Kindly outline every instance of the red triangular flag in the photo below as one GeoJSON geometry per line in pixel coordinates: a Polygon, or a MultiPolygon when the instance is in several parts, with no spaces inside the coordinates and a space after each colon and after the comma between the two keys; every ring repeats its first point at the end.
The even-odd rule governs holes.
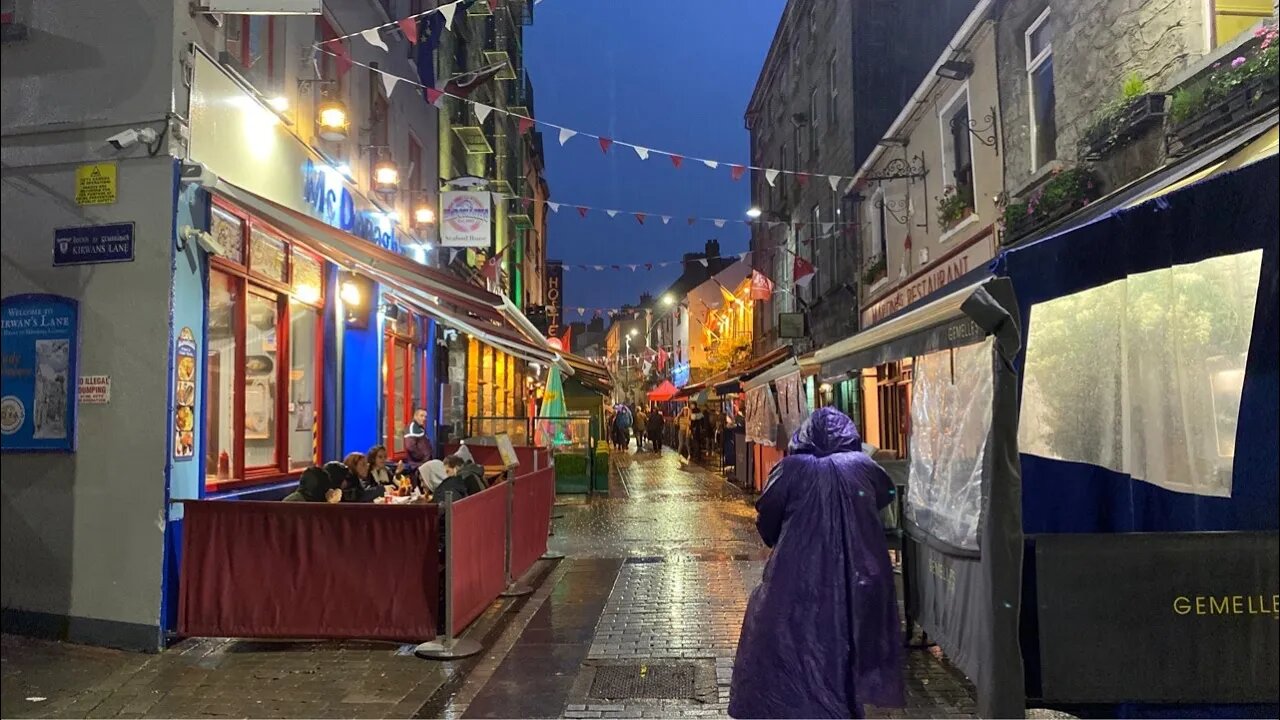
{"type": "Polygon", "coordinates": [[[600,137],[598,140],[603,153],[607,153],[613,141],[609,138],[604,137],[600,137]]]}
{"type": "Polygon", "coordinates": [[[428,87],[424,89],[426,98],[429,104],[436,106],[443,97],[443,93],[441,90],[434,88],[428,87]]]}
{"type": "Polygon", "coordinates": [[[577,209],[579,214],[582,218],[586,218],[588,211],[588,207],[579,206],[577,209]]]}
{"type": "Polygon", "coordinates": [[[614,270],[620,270],[621,266],[616,264],[609,266],[614,270]]]}
{"type": "Polygon", "coordinates": [[[646,270],[650,271],[654,268],[652,263],[645,263],[644,265],[646,269],[646,270]]]}
{"type": "Polygon", "coordinates": [[[684,159],[681,155],[670,155],[671,161],[675,168],[680,168],[684,159]]]}
{"type": "Polygon", "coordinates": [[[498,0],[488,0],[488,4],[491,12],[496,12],[498,5],[498,0]]]}
{"type": "Polygon", "coordinates": [[[520,116],[518,119],[518,126],[519,134],[523,135],[533,128],[535,124],[532,118],[520,116]]]}
{"type": "Polygon", "coordinates": [[[745,172],[745,166],[739,165],[731,165],[730,175],[733,181],[737,181],[741,179],[745,172]]]}
{"type": "Polygon", "coordinates": [[[344,42],[337,42],[330,46],[334,55],[335,63],[335,67],[338,79],[342,79],[351,69],[354,63],[344,42]]]}
{"type": "Polygon", "coordinates": [[[416,17],[406,17],[398,21],[399,28],[406,38],[412,44],[416,44],[418,40],[418,25],[416,17]]]}
{"type": "Polygon", "coordinates": [[[813,280],[815,273],[815,268],[812,263],[800,256],[796,256],[793,265],[793,279],[795,284],[803,287],[813,280]]]}
{"type": "Polygon", "coordinates": [[[797,181],[801,187],[806,187],[809,181],[809,173],[797,173],[796,175],[797,181]]]}
{"type": "Polygon", "coordinates": [[[686,220],[690,226],[694,225],[696,223],[697,219],[696,217],[690,217],[686,220]]]}
{"type": "Polygon", "coordinates": [[[646,215],[645,213],[638,212],[634,214],[639,224],[644,225],[645,221],[646,215]]]}

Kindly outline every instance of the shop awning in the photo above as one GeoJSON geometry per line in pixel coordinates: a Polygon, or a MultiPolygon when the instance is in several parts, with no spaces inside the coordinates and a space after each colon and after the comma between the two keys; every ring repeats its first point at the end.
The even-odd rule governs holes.
{"type": "Polygon", "coordinates": [[[756,359],[738,371],[738,377],[741,381],[745,382],[783,361],[794,356],[791,346],[782,346],[756,359]]]}
{"type": "Polygon", "coordinates": [[[574,378],[589,388],[606,395],[611,394],[613,387],[613,380],[608,370],[581,357],[573,354],[563,354],[562,358],[574,369],[574,378]]]}
{"type": "Polygon", "coordinates": [[[532,339],[511,324],[511,314],[505,298],[407,258],[231,184],[220,180],[214,191],[291,233],[301,243],[335,263],[368,275],[393,289],[397,297],[448,326],[469,334],[507,353],[531,361],[558,365],[568,373],[574,372],[545,341],[532,339]]]}
{"type": "Polygon", "coordinates": [[[670,400],[677,394],[678,388],[669,380],[664,380],[661,384],[647,394],[649,400],[655,402],[665,402],[670,400]]]}
{"type": "Polygon", "coordinates": [[[706,383],[705,382],[692,383],[685,386],[675,395],[674,399],[678,400],[685,399],[695,396],[701,392],[706,388],[706,383]]]}
{"type": "Polygon", "coordinates": [[[802,368],[796,358],[788,358],[747,380],[743,381],[744,390],[749,391],[766,385],[780,378],[799,372],[802,368]]]}
{"type": "Polygon", "coordinates": [[[979,341],[988,334],[1013,329],[1013,342],[1017,342],[1017,328],[1002,328],[1000,319],[987,320],[984,309],[993,304],[991,295],[998,294],[1007,304],[1011,303],[1012,292],[1008,279],[992,278],[949,293],[923,306],[818,350],[813,355],[813,362],[820,363],[820,378],[829,382],[859,370],[906,357],[925,354],[952,347],[957,347],[979,341]]]}

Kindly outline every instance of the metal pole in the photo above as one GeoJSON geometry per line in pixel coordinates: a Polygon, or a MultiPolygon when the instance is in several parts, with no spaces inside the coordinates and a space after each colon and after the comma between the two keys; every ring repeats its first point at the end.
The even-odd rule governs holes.
{"type": "Polygon", "coordinates": [[[447,660],[464,658],[477,654],[483,650],[482,644],[472,638],[454,638],[455,628],[450,605],[452,596],[453,578],[453,564],[450,557],[455,545],[453,541],[454,530],[452,493],[446,492],[443,502],[440,507],[444,522],[445,558],[444,570],[445,578],[444,602],[441,607],[445,620],[445,633],[432,641],[421,643],[415,649],[415,656],[427,659],[447,660]]]}
{"type": "Polygon", "coordinates": [[[505,530],[506,540],[505,545],[506,549],[505,556],[505,576],[507,587],[504,591],[500,593],[500,597],[519,597],[531,594],[534,589],[517,581],[512,577],[512,564],[513,550],[512,529],[514,514],[514,495],[516,479],[513,471],[509,469],[508,473],[510,476],[507,481],[507,491],[506,512],[507,520],[505,530]]]}

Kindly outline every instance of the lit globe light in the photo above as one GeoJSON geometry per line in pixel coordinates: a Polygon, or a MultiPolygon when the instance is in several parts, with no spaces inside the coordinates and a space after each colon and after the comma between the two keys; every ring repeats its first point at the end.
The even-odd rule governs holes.
{"type": "Polygon", "coordinates": [[[319,106],[317,113],[317,121],[321,138],[335,142],[345,140],[348,134],[348,114],[344,104],[335,100],[327,100],[319,106]]]}
{"type": "Polygon", "coordinates": [[[345,305],[352,306],[359,306],[362,301],[362,295],[359,285],[353,280],[348,279],[342,283],[340,291],[340,296],[345,305]]]}
{"type": "Polygon", "coordinates": [[[670,306],[674,304],[675,300],[674,296],[668,293],[662,297],[662,303],[666,306],[670,306]]]}
{"type": "Polygon", "coordinates": [[[428,206],[424,204],[419,206],[415,209],[414,216],[416,223],[420,225],[428,225],[434,223],[435,219],[434,211],[428,206]]]}
{"type": "Polygon", "coordinates": [[[386,160],[377,162],[374,168],[373,174],[374,190],[382,194],[394,194],[398,189],[400,179],[398,169],[391,161],[386,160]]]}
{"type": "Polygon", "coordinates": [[[630,337],[635,337],[639,334],[637,329],[633,328],[634,329],[631,329],[629,333],[628,333],[630,337]]]}
{"type": "Polygon", "coordinates": [[[746,216],[751,219],[757,219],[761,217],[763,213],[759,207],[750,207],[746,212],[746,216]]]}

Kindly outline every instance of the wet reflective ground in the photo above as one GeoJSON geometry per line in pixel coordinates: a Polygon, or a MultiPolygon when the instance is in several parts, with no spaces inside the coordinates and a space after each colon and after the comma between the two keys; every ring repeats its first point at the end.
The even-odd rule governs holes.
{"type": "MultiPolygon", "coordinates": [[[[551,549],[566,554],[564,560],[540,562],[526,579],[536,590],[531,596],[497,602],[465,633],[486,648],[478,657],[446,663],[416,659],[409,648],[381,643],[185,641],[163,654],[147,656],[4,636],[3,650],[3,717],[164,717],[561,718],[724,717],[738,633],[749,592],[758,583],[767,553],[755,533],[752,500],[713,472],[684,463],[674,454],[630,453],[615,455],[609,495],[560,498],[551,549]]],[[[971,688],[932,653],[912,652],[907,662],[910,707],[889,712],[868,708],[871,717],[972,717],[971,688]]]]}

